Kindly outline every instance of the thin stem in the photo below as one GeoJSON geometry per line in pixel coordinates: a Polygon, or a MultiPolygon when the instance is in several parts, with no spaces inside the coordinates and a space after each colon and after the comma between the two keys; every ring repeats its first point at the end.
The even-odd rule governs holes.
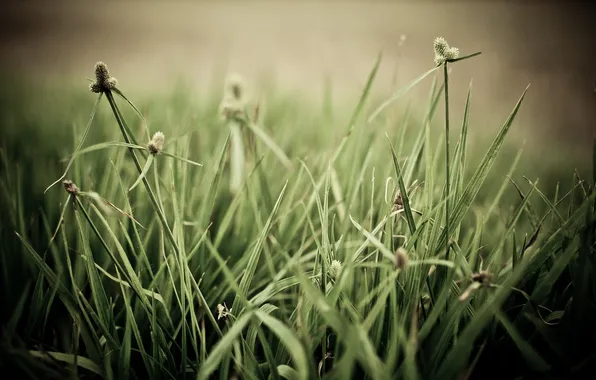
{"type": "Polygon", "coordinates": [[[449,91],[448,80],[448,65],[446,61],[443,65],[444,81],[445,117],[445,151],[446,157],[445,161],[446,175],[445,206],[445,221],[446,243],[446,260],[449,260],[449,250],[450,246],[449,242],[450,238],[449,213],[450,180],[450,167],[449,136],[450,132],[449,123],[449,99],[448,95],[449,91]]]}
{"type": "MultiPolygon", "coordinates": [[[[152,202],[167,236],[171,243],[177,255],[179,255],[179,249],[174,236],[160,207],[146,177],[142,177],[142,181],[152,202]]],[[[110,91],[106,91],[105,93],[114,114],[126,143],[130,144],[130,139],[126,131],[127,128],[124,125],[122,117],[116,105],[112,94],[110,91]]],[[[140,175],[142,173],[143,169],[133,149],[129,147],[129,151],[140,175]]]]}

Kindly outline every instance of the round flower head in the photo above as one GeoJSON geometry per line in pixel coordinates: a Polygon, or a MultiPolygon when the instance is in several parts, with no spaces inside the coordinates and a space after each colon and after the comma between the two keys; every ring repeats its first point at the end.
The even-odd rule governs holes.
{"type": "Polygon", "coordinates": [[[157,131],[153,136],[151,140],[148,144],[148,148],[151,154],[155,155],[159,153],[163,148],[165,141],[165,135],[161,132],[157,131]]]}
{"type": "Polygon", "coordinates": [[[454,47],[450,47],[447,51],[445,55],[445,58],[448,60],[453,60],[459,57],[459,49],[454,47]]]}
{"type": "Polygon", "coordinates": [[[338,260],[333,260],[329,268],[329,276],[333,278],[333,279],[337,279],[339,276],[341,272],[342,268],[342,263],[338,260]]]}
{"type": "Polygon", "coordinates": [[[110,77],[104,83],[105,88],[112,90],[117,87],[118,82],[116,78],[110,77]]]}
{"type": "Polygon", "coordinates": [[[448,52],[449,46],[446,40],[442,37],[436,37],[434,41],[434,49],[435,55],[445,57],[447,50],[448,52]]]}
{"type": "Polygon", "coordinates": [[[459,55],[459,50],[454,47],[450,47],[446,40],[442,37],[437,37],[434,41],[434,50],[435,56],[434,60],[437,65],[440,65],[449,60],[457,59],[459,55]]]}

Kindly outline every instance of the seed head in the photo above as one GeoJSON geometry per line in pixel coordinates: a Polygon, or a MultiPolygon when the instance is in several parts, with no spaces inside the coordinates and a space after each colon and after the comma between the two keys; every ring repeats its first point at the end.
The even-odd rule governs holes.
{"type": "Polygon", "coordinates": [[[218,312],[218,320],[219,320],[223,318],[224,320],[227,319],[230,314],[232,310],[230,309],[228,310],[227,306],[224,301],[223,306],[222,304],[218,304],[217,306],[218,312]]]}
{"type": "Polygon", "coordinates": [[[114,89],[117,85],[117,81],[116,78],[111,77],[107,66],[105,63],[100,61],[96,63],[95,67],[95,71],[96,81],[90,85],[90,89],[92,92],[99,93],[114,89]]]}
{"type": "Polygon", "coordinates": [[[151,140],[148,144],[148,150],[149,150],[151,154],[156,155],[162,150],[165,143],[165,135],[161,132],[157,131],[153,136],[151,140]]]}
{"type": "Polygon", "coordinates": [[[459,54],[459,50],[454,47],[450,47],[446,40],[442,37],[437,37],[434,41],[435,64],[439,65],[442,64],[446,61],[451,60],[458,58],[459,54]]]}
{"type": "Polygon", "coordinates": [[[451,60],[457,59],[459,56],[459,49],[454,47],[452,47],[448,49],[445,56],[446,59],[451,60]]]}
{"type": "Polygon", "coordinates": [[[396,251],[394,255],[395,259],[395,265],[397,269],[403,269],[407,266],[408,262],[408,257],[406,252],[403,248],[399,247],[396,251]]]}
{"type": "Polygon", "coordinates": [[[340,274],[342,269],[342,265],[341,261],[337,260],[333,260],[328,270],[329,276],[335,280],[339,277],[340,274]]]}
{"type": "Polygon", "coordinates": [[[436,37],[434,41],[434,49],[435,55],[443,56],[444,57],[448,49],[449,49],[449,45],[446,40],[442,37],[436,37]]]}
{"type": "Polygon", "coordinates": [[[66,191],[67,192],[72,195],[78,195],[79,191],[79,188],[70,180],[64,180],[63,183],[64,186],[66,191]]]}

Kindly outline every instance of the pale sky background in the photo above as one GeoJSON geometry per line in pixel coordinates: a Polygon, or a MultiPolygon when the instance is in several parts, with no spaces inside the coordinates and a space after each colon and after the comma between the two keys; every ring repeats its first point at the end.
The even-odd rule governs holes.
{"type": "MultiPolygon", "coordinates": [[[[550,135],[573,142],[579,150],[587,150],[596,127],[596,95],[593,90],[596,74],[595,12],[587,3],[478,1],[293,1],[220,1],[175,2],[135,1],[5,1],[0,17],[1,68],[11,76],[23,75],[41,80],[79,81],[87,85],[85,78],[93,75],[93,64],[100,59],[105,62],[126,89],[160,91],[176,77],[184,78],[198,93],[227,72],[238,72],[256,87],[262,77],[275,81],[280,88],[303,92],[316,102],[327,79],[332,82],[335,102],[355,101],[379,52],[383,50],[383,60],[375,90],[385,92],[402,85],[433,66],[433,37],[443,36],[464,54],[481,50],[483,54],[473,60],[454,65],[452,88],[454,113],[460,116],[469,81],[473,78],[473,116],[479,123],[490,122],[492,130],[504,119],[525,87],[532,84],[517,127],[530,136],[550,135]],[[404,45],[399,47],[400,35],[407,36],[404,45]]],[[[426,96],[430,80],[415,95],[426,96]]]]}

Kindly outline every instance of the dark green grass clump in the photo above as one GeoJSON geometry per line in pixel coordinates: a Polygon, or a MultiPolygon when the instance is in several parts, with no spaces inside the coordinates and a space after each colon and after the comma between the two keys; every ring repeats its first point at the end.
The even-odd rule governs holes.
{"type": "Polygon", "coordinates": [[[525,90],[485,153],[469,141],[470,90],[461,124],[450,118],[448,66],[478,54],[459,57],[459,50],[446,47],[436,53],[437,65],[370,111],[367,105],[380,60],[376,62],[356,107],[343,125],[314,117],[306,122],[293,107],[272,106],[256,113],[235,91],[222,103],[161,99],[137,109],[99,63],[96,78],[85,98],[51,105],[65,108],[64,114],[32,114],[30,103],[4,114],[3,123],[13,129],[2,148],[0,269],[2,274],[0,365],[30,378],[182,379],[233,378],[257,379],[366,378],[448,379],[586,376],[595,363],[596,284],[595,277],[596,194],[594,181],[572,172],[569,186],[538,180],[535,170],[525,171],[519,155],[504,161],[497,159],[526,94],[525,90]],[[410,115],[387,112],[412,88],[435,74],[425,111],[412,122],[410,115]],[[18,134],[43,129],[41,142],[18,134]],[[64,133],[73,130],[76,137],[73,152],[64,133]],[[332,142],[323,124],[339,133],[340,139],[332,142]],[[441,102],[446,110],[443,120],[434,114],[441,102]],[[81,108],[92,108],[91,118],[81,116],[81,108]]]}

